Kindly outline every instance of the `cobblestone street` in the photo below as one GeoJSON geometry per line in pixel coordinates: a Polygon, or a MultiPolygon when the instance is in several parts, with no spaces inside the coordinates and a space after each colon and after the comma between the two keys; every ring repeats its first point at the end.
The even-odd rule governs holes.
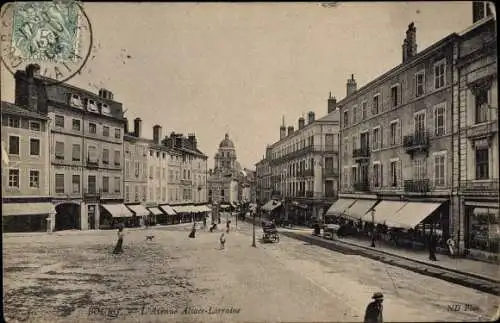
{"type": "Polygon", "coordinates": [[[372,293],[380,290],[385,294],[384,320],[389,321],[484,321],[493,318],[498,298],[463,287],[387,265],[365,258],[340,254],[285,237],[277,244],[258,244],[257,248],[251,248],[251,230],[248,224],[240,222],[238,232],[229,233],[225,250],[218,250],[218,233],[200,232],[195,240],[187,238],[189,226],[151,229],[155,237],[153,242],[145,242],[146,230],[129,230],[125,238],[125,253],[117,256],[111,253],[115,239],[115,231],[67,232],[50,234],[4,235],[4,262],[5,316],[9,322],[26,320],[35,322],[74,321],[100,321],[105,318],[134,322],[164,322],[173,320],[187,322],[227,321],[362,321],[364,309],[372,293]]]}

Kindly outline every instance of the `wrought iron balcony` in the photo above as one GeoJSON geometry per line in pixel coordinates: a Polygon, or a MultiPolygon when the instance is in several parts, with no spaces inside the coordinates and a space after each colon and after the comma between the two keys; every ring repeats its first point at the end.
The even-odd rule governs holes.
{"type": "Polygon", "coordinates": [[[484,180],[464,180],[460,182],[460,188],[462,192],[467,193],[484,193],[489,194],[493,193],[498,195],[499,189],[499,179],[488,179],[484,180]]]}
{"type": "Polygon", "coordinates": [[[366,192],[370,191],[369,181],[366,179],[367,180],[363,180],[354,182],[354,189],[355,191],[366,192]]]}
{"type": "Polygon", "coordinates": [[[430,187],[429,184],[429,180],[427,179],[423,179],[419,180],[405,180],[404,183],[404,190],[407,192],[411,192],[424,193],[429,192],[430,187]]]}
{"type": "Polygon", "coordinates": [[[370,151],[368,146],[364,146],[364,147],[353,149],[352,155],[354,160],[358,161],[361,160],[369,159],[370,155],[370,151]]]}
{"type": "Polygon", "coordinates": [[[87,167],[90,167],[95,168],[99,166],[99,160],[97,159],[93,159],[95,160],[88,158],[87,159],[87,164],[86,162],[87,167]]]}
{"type": "Polygon", "coordinates": [[[297,197],[304,197],[306,196],[306,192],[304,191],[297,191],[295,195],[297,197]]]}
{"type": "Polygon", "coordinates": [[[403,141],[403,145],[405,148],[406,152],[412,154],[415,152],[420,151],[424,151],[428,152],[429,144],[429,134],[426,130],[422,132],[416,132],[413,134],[404,136],[403,141]]]}

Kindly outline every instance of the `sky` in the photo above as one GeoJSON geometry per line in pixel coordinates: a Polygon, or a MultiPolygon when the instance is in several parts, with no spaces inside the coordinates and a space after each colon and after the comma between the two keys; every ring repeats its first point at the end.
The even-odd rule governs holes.
{"type": "MultiPolygon", "coordinates": [[[[94,43],[91,58],[80,73],[67,82],[94,92],[103,87],[113,92],[115,100],[123,103],[131,130],[136,116],[142,119],[144,137],[151,138],[154,124],[162,125],[164,135],[173,132],[196,133],[199,149],[209,156],[209,168],[213,168],[213,157],[227,132],[236,146],[238,160],[242,166],[253,169],[256,162],[263,157],[266,145],[279,140],[279,129],[284,115],[286,125],[297,127],[298,118],[313,110],[318,119],[326,114],[329,92],[339,100],[346,95],[346,81],[353,73],[359,88],[402,62],[401,46],[409,23],[415,22],[419,52],[453,32],[459,32],[472,24],[472,2],[418,2],[337,3],[330,6],[313,3],[86,3],[84,9],[92,24],[94,43]]],[[[1,100],[14,102],[14,81],[12,76],[2,65],[1,76],[1,100]]]]}

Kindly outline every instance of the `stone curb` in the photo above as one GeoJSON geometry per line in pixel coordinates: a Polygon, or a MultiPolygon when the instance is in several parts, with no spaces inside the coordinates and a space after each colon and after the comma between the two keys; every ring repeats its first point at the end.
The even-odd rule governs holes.
{"type": "Polygon", "coordinates": [[[385,263],[399,267],[421,274],[437,278],[467,287],[472,288],[491,294],[498,296],[500,295],[499,284],[489,281],[472,277],[466,274],[462,274],[453,272],[444,268],[436,268],[425,263],[417,262],[409,258],[405,258],[390,254],[382,254],[377,251],[357,246],[353,244],[341,244],[335,241],[331,241],[307,235],[291,232],[280,232],[285,236],[310,243],[327,249],[345,254],[357,255],[369,258],[385,263]]]}

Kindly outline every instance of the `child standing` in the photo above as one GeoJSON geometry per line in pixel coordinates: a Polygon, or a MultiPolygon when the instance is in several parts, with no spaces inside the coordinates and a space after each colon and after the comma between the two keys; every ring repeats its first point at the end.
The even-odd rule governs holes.
{"type": "Polygon", "coordinates": [[[226,240],[225,237],[225,233],[223,232],[220,237],[220,249],[223,250],[225,245],[226,240]]]}

